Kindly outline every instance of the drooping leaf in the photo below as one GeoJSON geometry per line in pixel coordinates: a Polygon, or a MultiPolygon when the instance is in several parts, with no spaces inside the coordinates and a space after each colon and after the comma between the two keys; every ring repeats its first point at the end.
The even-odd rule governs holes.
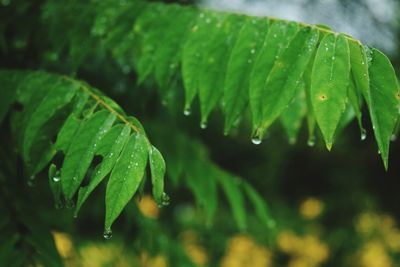
{"type": "Polygon", "coordinates": [[[149,161],[150,165],[153,190],[153,196],[156,201],[159,205],[162,205],[163,200],[164,188],[164,178],[166,170],[166,165],[164,159],[158,149],[153,146],[152,147],[149,153],[149,161]]]}
{"type": "Polygon", "coordinates": [[[252,114],[253,124],[253,130],[257,129],[262,124],[263,107],[264,99],[269,95],[265,92],[267,79],[276,61],[281,55],[282,52],[295,35],[298,30],[298,24],[294,23],[278,22],[273,23],[269,29],[260,52],[256,60],[251,74],[250,83],[250,106],[252,114]]]}
{"type": "Polygon", "coordinates": [[[108,111],[104,110],[96,113],[81,125],[81,126],[77,133],[80,138],[74,139],[71,144],[65,156],[61,171],[61,182],[63,194],[67,201],[71,201],[74,195],[78,189],[94,157],[96,148],[104,134],[110,129],[116,118],[115,114],[110,114],[108,111]]]}
{"type": "Polygon", "coordinates": [[[274,66],[270,72],[266,81],[264,90],[261,97],[264,99],[262,107],[261,124],[257,131],[262,134],[287,107],[295,95],[301,81],[304,72],[310,60],[318,41],[319,34],[317,30],[312,28],[304,28],[299,30],[293,39],[275,62],[274,66]]]}
{"type": "Polygon", "coordinates": [[[322,40],[316,55],[313,68],[311,82],[311,100],[313,107],[316,120],[324,138],[328,151],[332,146],[335,133],[341,117],[345,109],[347,100],[347,89],[349,85],[350,65],[350,55],[348,42],[346,38],[342,35],[327,34],[322,40]]]}
{"type": "Polygon", "coordinates": [[[232,211],[234,217],[239,229],[244,230],[247,228],[246,209],[245,202],[243,196],[241,192],[241,186],[240,181],[236,178],[231,180],[227,175],[223,173],[219,173],[217,178],[220,183],[225,194],[232,211]]]}
{"type": "Polygon", "coordinates": [[[399,115],[400,105],[400,88],[393,68],[388,58],[383,53],[376,49],[372,49],[371,54],[371,60],[369,66],[369,72],[370,84],[368,92],[364,92],[364,96],[368,105],[373,126],[374,133],[383,162],[386,169],[388,168],[389,146],[391,137],[394,132],[399,115]]]}
{"type": "Polygon", "coordinates": [[[198,77],[200,81],[198,85],[199,93],[201,116],[201,122],[204,127],[207,123],[208,116],[223,95],[226,67],[228,62],[228,58],[236,37],[239,26],[241,22],[241,17],[230,15],[221,14],[211,21],[215,26],[215,27],[210,28],[208,45],[204,47],[202,65],[199,69],[198,77]]]}
{"type": "Polygon", "coordinates": [[[282,114],[281,119],[282,124],[286,132],[290,145],[295,143],[302,124],[302,121],[306,113],[306,99],[304,86],[304,82],[300,82],[296,90],[296,94],[294,98],[287,108],[282,114]]]}
{"type": "Polygon", "coordinates": [[[269,20],[267,19],[247,18],[238,35],[237,40],[233,48],[229,58],[224,85],[224,96],[225,125],[224,132],[227,134],[236,120],[238,119],[248,103],[249,99],[249,90],[250,76],[254,62],[258,55],[262,45],[269,26],[269,20]]]}
{"type": "Polygon", "coordinates": [[[91,177],[88,185],[79,189],[78,198],[75,211],[75,217],[83,204],[87,199],[92,192],[100,183],[111,171],[115,164],[119,156],[129,137],[130,131],[130,127],[126,125],[118,124],[111,128],[105,136],[101,138],[96,149],[95,154],[102,156],[102,162],[95,168],[91,177]]]}
{"type": "Polygon", "coordinates": [[[113,223],[120,214],[126,205],[133,196],[139,187],[141,183],[147,163],[148,152],[147,141],[144,135],[136,133],[129,138],[129,140],[118,159],[114,168],[111,173],[106,191],[106,204],[105,227],[106,231],[110,230],[113,223]]]}

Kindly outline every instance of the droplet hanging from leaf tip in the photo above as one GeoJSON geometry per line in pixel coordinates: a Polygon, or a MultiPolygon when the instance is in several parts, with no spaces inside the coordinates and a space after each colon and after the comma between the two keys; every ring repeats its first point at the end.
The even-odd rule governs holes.
{"type": "Polygon", "coordinates": [[[362,141],[366,140],[367,136],[367,133],[365,129],[361,129],[361,133],[360,138],[362,141]]]}
{"type": "Polygon", "coordinates": [[[103,235],[104,239],[108,240],[112,238],[112,230],[110,228],[106,228],[103,233],[103,235]]]}
{"type": "Polygon", "coordinates": [[[206,129],[207,127],[207,122],[203,122],[205,121],[201,122],[200,127],[202,129],[206,129]]]}
{"type": "Polygon", "coordinates": [[[253,134],[251,140],[252,143],[256,145],[258,145],[262,143],[262,135],[260,130],[258,128],[253,134]]]}
{"type": "Polygon", "coordinates": [[[29,187],[34,187],[36,183],[36,179],[35,175],[31,175],[28,179],[27,184],[29,187]]]}
{"type": "Polygon", "coordinates": [[[159,204],[160,209],[161,207],[168,206],[170,203],[170,198],[164,191],[161,197],[161,200],[159,204]]]}
{"type": "Polygon", "coordinates": [[[310,136],[308,139],[307,144],[309,147],[313,147],[315,144],[315,136],[310,136]]]}
{"type": "Polygon", "coordinates": [[[191,114],[191,109],[189,108],[185,108],[183,112],[184,115],[186,116],[190,116],[191,114]]]}

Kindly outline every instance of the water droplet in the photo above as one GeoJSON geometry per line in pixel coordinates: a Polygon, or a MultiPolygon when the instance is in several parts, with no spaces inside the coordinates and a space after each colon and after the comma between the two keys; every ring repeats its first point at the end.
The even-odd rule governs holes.
{"type": "Polygon", "coordinates": [[[71,209],[75,207],[75,204],[73,200],[71,199],[67,200],[66,201],[66,207],[67,209],[71,209]]]}
{"type": "Polygon", "coordinates": [[[361,129],[361,134],[360,138],[362,141],[366,140],[367,137],[367,133],[365,129],[361,129]]]}
{"type": "Polygon", "coordinates": [[[59,182],[61,179],[60,175],[57,175],[57,172],[56,175],[52,178],[53,182],[59,182]]]}
{"type": "Polygon", "coordinates": [[[200,127],[202,129],[206,129],[207,127],[207,122],[201,122],[200,127]]]}
{"type": "Polygon", "coordinates": [[[313,147],[315,144],[315,136],[310,136],[308,139],[307,144],[308,146],[313,147]]]}
{"type": "Polygon", "coordinates": [[[103,235],[104,239],[108,240],[112,238],[112,230],[110,228],[106,228],[103,233],[103,235]]]}
{"type": "Polygon", "coordinates": [[[253,54],[255,53],[255,49],[251,49],[250,53],[253,54]]]}
{"type": "Polygon", "coordinates": [[[397,135],[396,134],[392,134],[390,140],[393,142],[397,140],[397,135]]]}
{"type": "Polygon", "coordinates": [[[378,154],[381,154],[381,152],[382,151],[378,150],[378,154]]]}
{"type": "Polygon", "coordinates": [[[161,201],[158,206],[161,208],[162,207],[168,206],[170,203],[170,198],[164,191],[161,197],[161,201]]]}
{"type": "Polygon", "coordinates": [[[30,187],[34,187],[36,183],[36,177],[33,175],[32,175],[28,178],[27,185],[30,187]]]}
{"type": "Polygon", "coordinates": [[[191,114],[191,109],[189,108],[185,108],[183,112],[184,115],[186,116],[190,116],[191,114]]]}
{"type": "Polygon", "coordinates": [[[77,177],[75,176],[72,178],[75,182],[77,179],[77,177]]]}
{"type": "Polygon", "coordinates": [[[259,129],[257,129],[253,134],[251,140],[252,143],[256,145],[257,145],[261,144],[262,140],[262,134],[261,134],[259,129]]]}

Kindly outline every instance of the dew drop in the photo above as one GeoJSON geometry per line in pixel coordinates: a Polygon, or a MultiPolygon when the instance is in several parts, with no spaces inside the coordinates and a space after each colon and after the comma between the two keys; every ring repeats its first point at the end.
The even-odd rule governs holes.
{"type": "Polygon", "coordinates": [[[251,49],[250,53],[253,54],[255,53],[255,49],[251,49]]]}
{"type": "Polygon", "coordinates": [[[103,235],[104,239],[108,240],[112,238],[112,230],[110,228],[106,228],[103,233],[103,235]]]}
{"type": "Polygon", "coordinates": [[[201,122],[200,127],[202,129],[206,129],[207,127],[207,122],[201,122]]]}
{"type": "Polygon", "coordinates": [[[390,140],[393,142],[397,140],[397,135],[396,134],[392,134],[390,140]]]}
{"type": "Polygon", "coordinates": [[[36,183],[36,177],[33,175],[32,175],[28,178],[27,185],[30,187],[34,187],[36,183]]]}
{"type": "Polygon", "coordinates": [[[382,151],[378,150],[378,154],[381,154],[381,152],[382,151]]]}
{"type": "Polygon", "coordinates": [[[253,144],[257,145],[261,144],[262,140],[262,136],[259,129],[257,129],[252,136],[251,141],[253,144]]]}
{"type": "Polygon", "coordinates": [[[60,175],[57,175],[57,174],[52,178],[53,182],[59,182],[61,179],[60,175]]]}
{"type": "Polygon", "coordinates": [[[189,108],[185,108],[183,112],[184,115],[186,116],[190,116],[191,114],[191,109],[189,108]]]}
{"type": "Polygon", "coordinates": [[[362,141],[366,140],[367,136],[367,133],[365,129],[361,129],[361,133],[360,138],[362,141]]]}
{"type": "Polygon", "coordinates": [[[315,144],[315,136],[310,136],[307,142],[307,144],[309,147],[313,147],[315,144]]]}

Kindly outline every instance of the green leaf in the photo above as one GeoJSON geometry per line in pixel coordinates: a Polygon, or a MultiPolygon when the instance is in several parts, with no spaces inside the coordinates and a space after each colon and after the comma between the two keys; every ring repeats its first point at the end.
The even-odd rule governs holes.
{"type": "Polygon", "coordinates": [[[40,130],[44,125],[53,116],[69,103],[70,103],[73,97],[77,93],[78,89],[78,85],[65,80],[61,80],[53,86],[41,100],[39,104],[31,111],[32,113],[30,120],[26,123],[23,139],[23,156],[26,161],[30,161],[30,151],[33,143],[40,130]]]}
{"type": "Polygon", "coordinates": [[[102,161],[95,168],[91,177],[88,185],[80,188],[78,194],[78,198],[75,210],[75,215],[76,217],[83,204],[87,199],[93,191],[101,182],[111,171],[115,164],[123,148],[128,140],[130,133],[130,127],[122,124],[118,124],[111,128],[105,136],[101,138],[96,149],[95,154],[102,156],[102,161]]]}
{"type": "Polygon", "coordinates": [[[239,229],[244,231],[247,227],[246,216],[246,208],[244,199],[240,187],[240,181],[238,178],[227,175],[226,173],[220,172],[217,178],[220,183],[229,203],[234,217],[239,229]]]}
{"type": "Polygon", "coordinates": [[[0,91],[2,92],[2,96],[0,98],[0,124],[1,124],[10,107],[14,102],[16,97],[16,91],[17,93],[16,86],[20,77],[14,73],[12,72],[7,75],[1,75],[0,78],[0,91]]]}
{"type": "Polygon", "coordinates": [[[185,93],[185,110],[190,110],[190,106],[198,91],[199,82],[199,78],[198,76],[203,62],[204,50],[211,42],[209,36],[210,25],[208,24],[214,25],[215,18],[210,16],[216,16],[212,13],[214,12],[206,11],[199,14],[193,26],[183,47],[182,54],[182,76],[184,85],[185,93]]]}
{"type": "Polygon", "coordinates": [[[164,28],[170,22],[169,18],[170,12],[176,11],[173,5],[162,6],[159,4],[152,4],[139,16],[135,23],[134,30],[138,44],[136,44],[140,49],[140,56],[134,59],[137,61],[136,66],[139,75],[138,82],[141,83],[151,74],[154,69],[156,60],[155,55],[158,47],[162,45],[160,41],[165,33],[164,28]]]}
{"type": "Polygon", "coordinates": [[[198,74],[200,82],[198,83],[201,114],[201,121],[202,125],[207,125],[207,120],[209,115],[220,99],[223,93],[225,77],[225,73],[228,60],[233,43],[236,39],[237,31],[241,21],[241,17],[221,14],[212,21],[214,27],[209,28],[208,36],[209,40],[208,45],[204,47],[203,62],[198,74]]]}
{"type": "Polygon", "coordinates": [[[100,140],[111,127],[117,117],[106,110],[96,112],[96,113],[85,121],[82,124],[76,135],[78,137],[73,140],[66,154],[61,171],[61,182],[63,194],[67,201],[71,201],[75,193],[78,189],[93,159],[96,148],[99,144],[100,140]]]}
{"type": "Polygon", "coordinates": [[[257,131],[262,134],[281,114],[287,107],[295,95],[301,81],[304,72],[310,60],[318,41],[319,35],[318,30],[311,28],[304,28],[300,30],[275,62],[274,66],[269,74],[260,97],[264,100],[262,107],[262,118],[260,127],[257,131]]]}
{"type": "Polygon", "coordinates": [[[394,131],[397,120],[399,116],[400,104],[400,90],[394,70],[388,58],[383,53],[376,49],[372,49],[371,60],[369,66],[369,73],[370,83],[369,92],[364,93],[364,96],[368,105],[375,135],[375,138],[377,142],[385,168],[388,169],[389,146],[391,137],[394,131]]]}
{"type": "Polygon", "coordinates": [[[365,130],[362,123],[362,112],[361,108],[362,102],[361,93],[357,88],[355,84],[353,79],[350,79],[350,81],[348,89],[348,97],[350,101],[351,106],[357,119],[358,124],[361,132],[361,140],[364,140],[366,136],[365,135],[365,130]]]}
{"type": "Polygon", "coordinates": [[[146,137],[142,134],[135,133],[130,138],[117,161],[115,166],[111,173],[106,191],[106,203],[105,226],[105,230],[109,231],[115,219],[119,216],[123,209],[136,192],[141,183],[147,163],[148,153],[148,145],[146,137]]]}
{"type": "Polygon", "coordinates": [[[57,169],[56,165],[52,164],[51,164],[49,168],[48,175],[49,181],[49,185],[54,199],[55,207],[57,208],[61,208],[62,203],[61,202],[61,196],[62,196],[60,179],[61,179],[60,175],[60,171],[57,169]]]}
{"type": "Polygon", "coordinates": [[[342,35],[327,34],[322,40],[317,52],[314,63],[311,80],[311,101],[313,106],[315,117],[324,138],[328,151],[332,146],[335,133],[341,117],[346,107],[347,97],[347,89],[349,85],[350,65],[350,57],[349,46],[346,37],[342,35]]]}
{"type": "Polygon", "coordinates": [[[287,134],[288,139],[290,144],[294,144],[296,142],[298,134],[302,125],[302,121],[306,113],[306,99],[304,86],[304,82],[300,82],[296,90],[296,94],[294,98],[286,110],[282,113],[281,120],[283,126],[287,134]]]}
{"type": "Polygon", "coordinates": [[[187,168],[191,171],[186,171],[186,184],[192,191],[194,195],[197,205],[201,206],[205,210],[206,224],[211,227],[217,209],[218,197],[216,183],[214,176],[216,174],[214,166],[205,164],[205,162],[201,160],[197,161],[193,161],[187,162],[187,168]]]}
{"type": "Polygon", "coordinates": [[[224,87],[224,96],[223,96],[225,116],[225,133],[227,134],[236,120],[238,119],[248,103],[249,99],[249,92],[250,76],[253,64],[258,55],[268,30],[269,20],[267,19],[247,18],[239,33],[235,44],[229,57],[224,87]]]}
{"type": "Polygon", "coordinates": [[[278,21],[271,25],[260,52],[256,60],[251,74],[249,94],[250,94],[250,106],[252,114],[253,124],[253,130],[257,129],[262,124],[263,108],[266,95],[268,97],[267,93],[265,92],[267,79],[275,63],[283,51],[290,41],[295,35],[298,30],[298,23],[289,23],[278,21]]]}
{"type": "Polygon", "coordinates": [[[244,181],[243,186],[244,190],[248,196],[255,210],[256,214],[258,217],[266,227],[271,228],[275,227],[276,223],[272,217],[271,217],[269,209],[265,201],[253,187],[249,184],[245,182],[244,181]]]}
{"type": "Polygon", "coordinates": [[[166,170],[166,165],[164,159],[158,149],[153,146],[152,147],[149,154],[149,159],[151,172],[152,184],[153,192],[153,196],[156,201],[158,205],[162,205],[163,200],[164,188],[164,178],[166,170]]]}
{"type": "Polygon", "coordinates": [[[182,54],[182,48],[185,42],[185,39],[192,25],[195,9],[184,9],[179,7],[176,11],[174,23],[167,24],[164,29],[165,33],[162,42],[162,49],[158,49],[155,56],[156,60],[155,67],[155,77],[159,87],[165,90],[165,88],[171,85],[174,76],[179,68],[180,61],[182,54]]]}

